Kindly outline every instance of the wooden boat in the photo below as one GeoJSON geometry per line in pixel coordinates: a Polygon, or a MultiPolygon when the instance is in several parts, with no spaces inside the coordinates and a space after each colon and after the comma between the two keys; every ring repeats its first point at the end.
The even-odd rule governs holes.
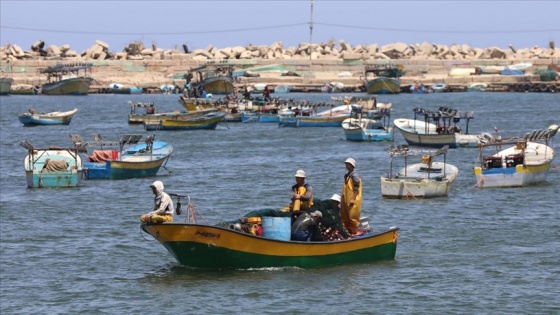
{"type": "Polygon", "coordinates": [[[206,114],[217,110],[213,108],[196,110],[192,111],[180,111],[178,110],[171,112],[158,113],[154,102],[149,102],[145,103],[139,102],[135,103],[129,100],[130,112],[128,116],[128,124],[144,124],[145,122],[153,124],[158,124],[162,120],[186,120],[195,118],[206,114]]]}
{"type": "Polygon", "coordinates": [[[143,92],[143,88],[135,87],[125,87],[124,85],[116,83],[111,83],[109,86],[114,94],[142,94],[143,92]]]}
{"type": "Polygon", "coordinates": [[[499,74],[506,68],[505,66],[495,65],[491,65],[487,66],[478,66],[478,73],[483,74],[499,74]]]}
{"type": "Polygon", "coordinates": [[[13,83],[13,79],[10,77],[11,73],[11,71],[6,71],[9,69],[11,70],[12,69],[7,66],[5,67],[1,67],[0,70],[0,95],[7,95],[10,93],[11,87],[13,83]],[[4,74],[7,73],[9,74],[4,74]]]}
{"type": "Polygon", "coordinates": [[[476,74],[476,68],[453,68],[449,70],[448,76],[455,77],[470,76],[476,74]]]}
{"type": "Polygon", "coordinates": [[[381,193],[383,197],[390,198],[421,198],[444,197],[448,195],[451,185],[458,173],[458,168],[446,162],[447,145],[437,150],[411,150],[405,145],[403,146],[392,146],[386,149],[390,156],[390,166],[388,176],[381,176],[381,193]],[[404,167],[397,174],[393,174],[394,158],[402,158],[404,161],[404,167]],[[408,157],[421,157],[421,163],[408,164],[408,157]],[[445,158],[443,162],[438,162],[432,160],[436,157],[441,155],[445,158]]]}
{"type": "Polygon", "coordinates": [[[553,125],[546,130],[536,130],[528,133],[523,136],[504,139],[499,138],[492,141],[484,142],[479,145],[479,165],[474,167],[474,174],[477,180],[477,185],[479,188],[502,187],[515,187],[526,186],[540,183],[545,181],[554,157],[554,149],[549,146],[549,140],[559,131],[559,126],[553,125]],[[497,153],[486,155],[487,149],[497,153]],[[503,145],[507,148],[502,149],[503,145]]]}
{"type": "Polygon", "coordinates": [[[397,66],[388,64],[390,65],[375,65],[367,66],[365,71],[366,91],[369,94],[396,94],[400,93],[400,83],[399,78],[404,73],[402,65],[397,66]]]}
{"type": "Polygon", "coordinates": [[[279,127],[341,127],[343,121],[351,116],[348,114],[341,114],[343,115],[329,116],[320,115],[304,116],[292,116],[280,115],[278,122],[279,127]]]}
{"type": "Polygon", "coordinates": [[[274,91],[275,94],[286,94],[290,92],[292,87],[290,85],[286,85],[283,84],[275,86],[274,91]]]}
{"type": "Polygon", "coordinates": [[[193,218],[184,223],[171,223],[141,224],[141,229],[152,236],[169,251],[169,252],[181,265],[192,268],[214,270],[266,268],[315,268],[339,265],[371,262],[395,259],[398,236],[398,227],[392,227],[380,233],[374,234],[371,228],[365,233],[360,236],[343,240],[303,242],[289,240],[289,233],[291,222],[291,217],[253,217],[242,220],[221,223],[216,225],[202,224],[196,222],[196,212],[190,202],[190,198],[171,193],[172,197],[185,198],[189,200],[186,213],[186,218],[193,218]],[[262,228],[262,235],[254,234],[250,230],[262,228]],[[252,226],[248,229],[237,228],[242,224],[252,226]],[[282,238],[286,231],[288,239],[282,238]],[[249,220],[255,223],[241,223],[249,220]]]}
{"type": "Polygon", "coordinates": [[[222,121],[227,113],[220,111],[213,111],[203,115],[193,118],[182,120],[178,120],[162,119],[158,122],[144,122],[144,126],[146,131],[161,130],[211,130],[216,129],[218,123],[222,121]]]}
{"type": "Polygon", "coordinates": [[[11,86],[13,82],[13,80],[12,78],[4,77],[0,77],[0,95],[8,95],[10,92],[11,86]]]}
{"type": "Polygon", "coordinates": [[[82,175],[83,169],[82,160],[78,152],[80,147],[68,148],[51,147],[43,149],[34,148],[32,144],[26,141],[21,141],[20,145],[27,149],[28,153],[24,160],[24,168],[26,175],[27,187],[32,188],[74,187],[79,185],[82,179],[82,175]]]}
{"type": "Polygon", "coordinates": [[[11,86],[10,94],[13,95],[37,95],[41,94],[41,87],[37,85],[38,86],[34,86],[30,84],[19,84],[15,85],[11,86]]]}
{"type": "Polygon", "coordinates": [[[354,105],[352,111],[352,117],[344,120],[342,126],[347,140],[360,142],[371,141],[393,141],[393,127],[389,126],[390,122],[390,108],[381,108],[379,109],[375,118],[369,118],[363,117],[363,108],[359,105],[354,105]]]}
{"type": "Polygon", "coordinates": [[[413,84],[409,86],[409,92],[412,94],[427,94],[432,92],[432,90],[428,87],[422,84],[413,84]]]}
{"type": "Polygon", "coordinates": [[[478,147],[482,138],[493,138],[487,133],[469,134],[469,121],[474,118],[474,112],[460,112],[456,110],[444,107],[440,107],[438,111],[432,111],[420,108],[414,108],[414,119],[407,119],[401,118],[395,119],[393,123],[395,128],[398,129],[408,144],[412,145],[433,147],[438,148],[447,145],[451,148],[468,147],[478,147]],[[417,116],[423,116],[423,120],[416,120],[417,116]],[[463,126],[465,130],[459,125],[463,122],[463,126]]]}
{"type": "Polygon", "coordinates": [[[234,82],[232,77],[233,69],[235,69],[231,66],[204,65],[190,70],[190,77],[195,79],[197,83],[195,88],[203,88],[207,92],[215,95],[226,94],[232,94],[234,90],[234,82]]]}
{"type": "Polygon", "coordinates": [[[78,110],[79,109],[74,109],[69,111],[63,112],[58,111],[46,113],[42,113],[38,114],[32,108],[30,111],[19,115],[18,118],[21,123],[25,126],[51,125],[69,125],[72,119],[78,110]]]}
{"type": "Polygon", "coordinates": [[[135,134],[127,134],[122,137],[120,141],[104,141],[99,134],[94,135],[94,141],[89,142],[85,142],[81,136],[74,134],[70,136],[75,146],[92,148],[95,147],[101,149],[95,149],[85,158],[83,163],[84,169],[84,178],[89,179],[122,179],[137,178],[155,176],[158,172],[160,168],[166,164],[173,151],[173,146],[167,142],[159,141],[155,141],[155,135],[147,136],[144,144],[138,143],[143,135],[135,134]],[[109,147],[116,147],[119,149],[106,149],[109,147]]]}
{"type": "Polygon", "coordinates": [[[445,83],[441,82],[438,82],[433,84],[429,87],[431,88],[433,92],[445,92],[447,88],[447,85],[445,83]]]}
{"type": "Polygon", "coordinates": [[[482,83],[478,82],[476,83],[472,83],[467,86],[467,91],[470,92],[484,92],[488,86],[488,84],[486,83],[482,83]]]}
{"type": "Polygon", "coordinates": [[[87,95],[89,91],[89,88],[94,79],[88,76],[92,65],[93,64],[58,64],[54,66],[43,69],[40,69],[40,73],[46,74],[48,82],[42,85],[41,89],[43,94],[48,95],[87,95]],[[83,71],[83,75],[79,74],[83,71]]]}

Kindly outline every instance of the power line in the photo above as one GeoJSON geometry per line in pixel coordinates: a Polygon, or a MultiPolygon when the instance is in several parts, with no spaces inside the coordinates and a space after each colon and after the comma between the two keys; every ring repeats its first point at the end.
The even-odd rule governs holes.
{"type": "MultiPolygon", "coordinates": [[[[0,25],[0,28],[24,31],[55,33],[78,34],[111,35],[142,35],[149,36],[183,35],[204,34],[232,33],[275,29],[288,28],[302,26],[309,26],[309,22],[280,25],[246,28],[222,30],[189,31],[179,32],[121,32],[77,31],[62,30],[29,28],[0,25]]],[[[560,29],[521,30],[486,30],[482,31],[448,30],[432,30],[410,29],[406,29],[379,27],[360,26],[313,22],[314,25],[320,25],[328,27],[355,29],[390,32],[427,33],[456,34],[489,34],[532,33],[542,33],[559,32],[560,29]]]]}

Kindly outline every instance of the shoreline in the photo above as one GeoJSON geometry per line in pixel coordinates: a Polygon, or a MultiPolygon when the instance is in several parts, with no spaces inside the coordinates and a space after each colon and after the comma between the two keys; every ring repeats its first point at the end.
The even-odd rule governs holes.
{"type": "Polygon", "coordinates": [[[541,81],[539,76],[531,74],[536,70],[549,69],[560,71],[560,50],[551,42],[550,48],[515,49],[511,47],[507,52],[494,47],[485,49],[473,48],[463,45],[444,46],[435,44],[409,45],[398,43],[378,47],[374,44],[367,46],[360,45],[353,47],[343,41],[337,45],[332,41],[326,44],[302,44],[298,47],[283,48],[282,44],[277,42],[270,46],[253,46],[218,49],[212,46],[202,50],[189,51],[186,46],[182,50],[161,50],[154,46],[146,50],[140,42],[132,43],[121,53],[111,53],[103,42],[98,41],[89,49],[79,55],[71,51],[68,45],[59,48],[53,45],[44,48],[44,43],[39,41],[33,45],[31,51],[24,51],[16,45],[5,44],[0,51],[0,62],[4,68],[9,67],[14,86],[21,85],[39,85],[46,82],[46,77],[39,70],[58,64],[81,63],[85,62],[93,64],[91,76],[94,80],[90,90],[94,93],[105,90],[113,82],[155,93],[162,84],[177,84],[182,87],[185,82],[182,75],[191,69],[204,65],[231,66],[238,70],[262,68],[257,77],[238,77],[235,82],[238,87],[260,83],[268,84],[272,87],[282,84],[292,86],[295,91],[316,92],[327,82],[341,82],[345,87],[344,92],[361,92],[365,83],[364,71],[366,66],[391,64],[403,66],[406,72],[400,77],[401,87],[417,84],[428,85],[441,82],[450,86],[452,91],[462,91],[470,83],[487,83],[491,91],[504,91],[521,84],[554,85],[560,90],[558,75],[553,81],[541,81]],[[506,66],[524,62],[532,63],[524,75],[479,74],[475,75],[451,76],[450,70],[456,68],[472,68],[488,66],[506,66]],[[299,76],[282,76],[287,72],[297,73],[299,76]]]}

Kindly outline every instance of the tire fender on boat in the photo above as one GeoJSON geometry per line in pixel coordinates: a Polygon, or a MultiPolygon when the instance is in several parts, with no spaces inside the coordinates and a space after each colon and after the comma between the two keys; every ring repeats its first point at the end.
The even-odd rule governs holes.
{"type": "Polygon", "coordinates": [[[522,91],[526,92],[530,92],[529,91],[531,87],[531,85],[529,84],[524,84],[522,87],[522,91]]]}

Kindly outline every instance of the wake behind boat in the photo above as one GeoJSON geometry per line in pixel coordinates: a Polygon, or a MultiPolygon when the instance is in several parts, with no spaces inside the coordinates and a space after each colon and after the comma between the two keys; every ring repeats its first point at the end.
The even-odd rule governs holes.
{"type": "Polygon", "coordinates": [[[554,156],[554,149],[549,146],[550,139],[555,136],[559,129],[558,125],[553,125],[545,130],[536,130],[528,133],[521,137],[513,137],[505,139],[500,138],[495,140],[482,143],[479,147],[479,164],[473,168],[477,181],[478,188],[501,187],[518,187],[536,184],[546,181],[547,175],[551,166],[554,156]],[[499,151],[496,153],[488,155],[483,153],[488,150],[499,151]],[[507,148],[502,149],[503,145],[507,148]]]}
{"type": "Polygon", "coordinates": [[[18,116],[19,121],[25,126],[53,125],[69,125],[73,117],[79,109],[75,109],[68,111],[63,112],[57,111],[47,113],[43,113],[37,114],[34,109],[30,109],[29,112],[23,113],[18,116]]]}
{"type": "MultiPolygon", "coordinates": [[[[226,269],[281,268],[291,267],[304,268],[312,268],[395,259],[398,235],[398,228],[394,227],[379,233],[373,233],[368,223],[368,231],[359,236],[342,240],[301,242],[303,241],[290,241],[291,212],[281,212],[272,210],[254,211],[251,216],[214,225],[197,223],[196,217],[200,217],[192,205],[189,197],[184,195],[169,194],[173,197],[188,199],[185,223],[142,223],[141,229],[152,236],[167,249],[172,256],[183,266],[199,269],[221,270],[226,269]]],[[[179,203],[175,209],[180,209],[179,203]]]]}
{"type": "Polygon", "coordinates": [[[411,145],[432,147],[439,148],[446,145],[451,148],[468,147],[478,147],[482,138],[493,138],[489,133],[469,134],[469,121],[474,118],[474,112],[461,112],[451,108],[441,107],[436,111],[432,111],[420,108],[414,108],[414,119],[409,119],[399,118],[394,120],[394,126],[399,130],[406,141],[411,145]],[[417,116],[423,116],[423,120],[417,119],[417,116]],[[464,122],[463,128],[459,123],[464,122]]]}
{"type": "Polygon", "coordinates": [[[455,179],[458,173],[458,168],[446,162],[446,156],[448,149],[448,145],[438,150],[410,150],[408,146],[403,146],[391,146],[385,150],[390,154],[390,166],[388,176],[381,176],[381,193],[383,197],[390,198],[421,198],[446,197],[450,189],[452,183],[455,179]],[[398,173],[393,175],[394,159],[399,158],[403,160],[404,166],[398,173]],[[408,164],[408,158],[412,157],[421,158],[421,163],[408,164]],[[441,155],[444,159],[444,162],[434,161],[434,158],[441,155]]]}

